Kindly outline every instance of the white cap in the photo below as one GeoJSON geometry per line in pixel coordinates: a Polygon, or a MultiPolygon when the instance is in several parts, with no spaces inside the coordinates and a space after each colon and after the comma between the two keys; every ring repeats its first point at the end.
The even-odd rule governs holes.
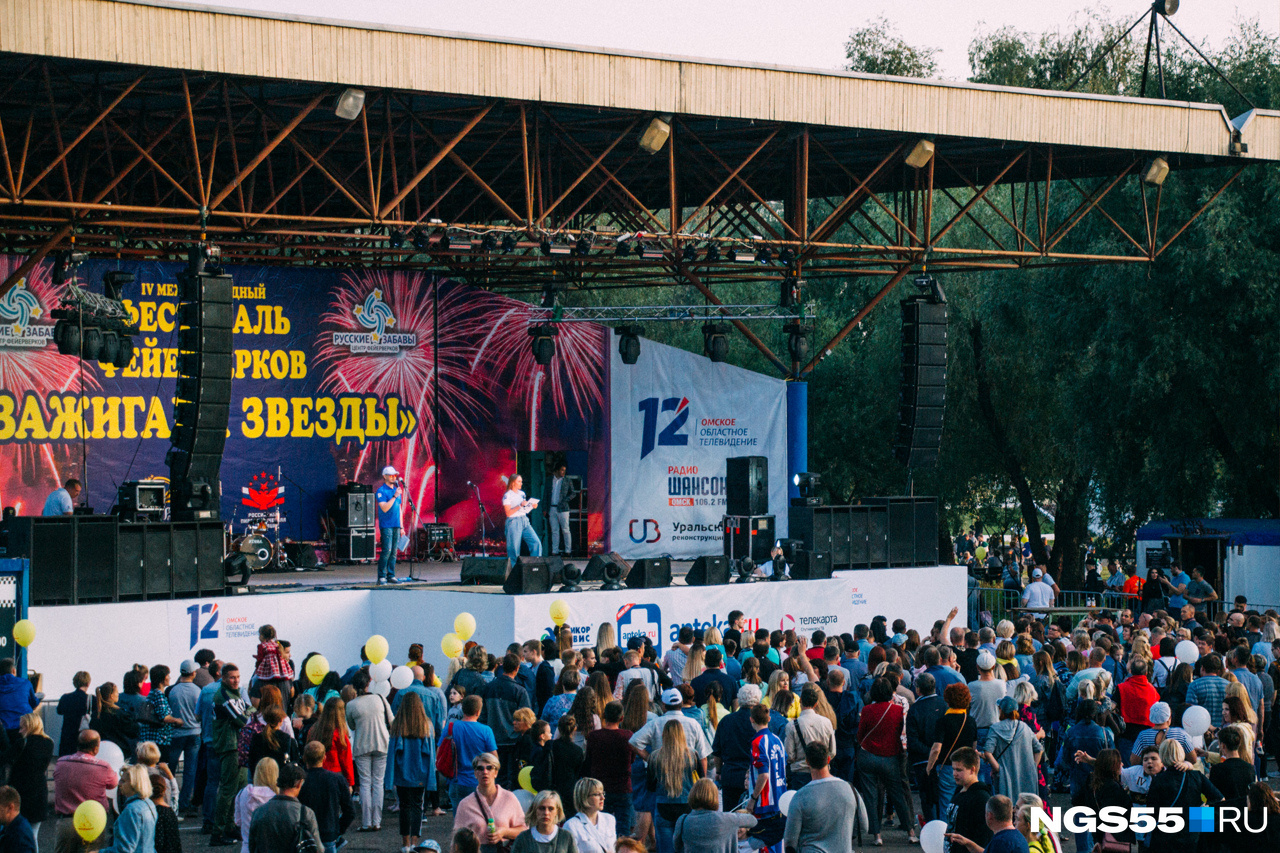
{"type": "Polygon", "coordinates": [[[983,651],[978,655],[976,663],[979,669],[985,671],[994,669],[996,665],[996,657],[988,651],[983,651]]]}
{"type": "Polygon", "coordinates": [[[1041,578],[1043,575],[1043,571],[1038,568],[1032,570],[1032,578],[1041,578]]]}
{"type": "Polygon", "coordinates": [[[670,688],[662,692],[661,697],[662,701],[665,706],[672,707],[680,706],[684,701],[679,691],[674,688],[670,688]]]}
{"type": "Polygon", "coordinates": [[[398,476],[399,473],[394,466],[388,465],[382,471],[382,476],[398,476]]]}

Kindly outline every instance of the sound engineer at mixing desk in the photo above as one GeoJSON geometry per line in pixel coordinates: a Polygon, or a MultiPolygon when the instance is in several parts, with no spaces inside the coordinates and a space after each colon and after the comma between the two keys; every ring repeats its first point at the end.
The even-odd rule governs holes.
{"type": "Polygon", "coordinates": [[[62,488],[53,491],[47,498],[41,515],[46,517],[55,516],[72,515],[74,511],[74,504],[82,489],[80,481],[74,478],[66,480],[62,488]]]}

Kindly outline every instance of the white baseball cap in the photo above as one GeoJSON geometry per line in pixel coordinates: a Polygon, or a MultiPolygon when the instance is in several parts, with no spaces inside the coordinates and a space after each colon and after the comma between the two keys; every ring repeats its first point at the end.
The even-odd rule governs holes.
{"type": "Polygon", "coordinates": [[[1032,578],[1039,578],[1043,576],[1043,571],[1038,568],[1032,570],[1032,578]]]}
{"type": "Polygon", "coordinates": [[[670,688],[662,692],[661,697],[662,701],[665,706],[672,707],[680,706],[683,701],[682,697],[679,691],[673,688],[670,688]]]}
{"type": "Polygon", "coordinates": [[[994,669],[997,662],[995,656],[988,651],[982,651],[978,656],[976,662],[979,669],[984,671],[994,669]]]}
{"type": "Polygon", "coordinates": [[[394,466],[388,465],[381,472],[382,476],[398,476],[399,473],[394,466]]]}

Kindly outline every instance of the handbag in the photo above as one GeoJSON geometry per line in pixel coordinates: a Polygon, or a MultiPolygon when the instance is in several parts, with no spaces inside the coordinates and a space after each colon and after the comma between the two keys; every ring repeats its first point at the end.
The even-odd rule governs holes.
{"type": "Polygon", "coordinates": [[[1131,843],[1118,840],[1110,833],[1103,833],[1101,841],[1101,853],[1131,853],[1132,847],[1131,843]]]}
{"type": "Polygon", "coordinates": [[[453,721],[450,721],[448,728],[437,749],[435,766],[437,771],[447,779],[454,779],[457,775],[457,748],[452,736],[453,721]]]}
{"type": "Polygon", "coordinates": [[[299,820],[295,832],[295,853],[320,853],[320,849],[316,843],[315,837],[305,825],[304,818],[307,810],[307,806],[300,806],[299,820]]]}

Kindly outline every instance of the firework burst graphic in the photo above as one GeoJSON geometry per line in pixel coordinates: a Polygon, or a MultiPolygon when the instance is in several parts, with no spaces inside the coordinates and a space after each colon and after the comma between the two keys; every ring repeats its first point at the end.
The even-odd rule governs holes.
{"type": "Polygon", "coordinates": [[[496,317],[474,353],[472,365],[476,369],[488,363],[497,374],[511,370],[510,395],[522,402],[535,426],[531,427],[535,439],[537,415],[543,401],[549,399],[557,416],[567,416],[572,410],[585,420],[591,411],[603,405],[604,395],[606,330],[593,323],[561,323],[556,340],[556,355],[551,366],[539,366],[533,356],[528,333],[532,307],[526,304],[502,299],[507,307],[498,309],[496,317]]]}

